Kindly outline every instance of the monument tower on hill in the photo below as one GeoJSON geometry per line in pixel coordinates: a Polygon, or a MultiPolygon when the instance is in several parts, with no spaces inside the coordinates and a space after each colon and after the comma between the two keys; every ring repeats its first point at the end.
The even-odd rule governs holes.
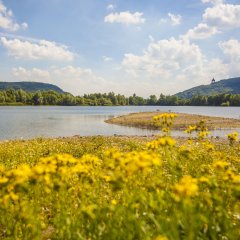
{"type": "Polygon", "coordinates": [[[213,78],[211,82],[211,84],[214,84],[216,82],[214,78],[213,78]]]}

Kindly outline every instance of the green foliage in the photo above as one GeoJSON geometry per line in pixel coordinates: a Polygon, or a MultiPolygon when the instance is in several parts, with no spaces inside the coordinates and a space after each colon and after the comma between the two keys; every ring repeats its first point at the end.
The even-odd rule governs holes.
{"type": "Polygon", "coordinates": [[[124,106],[128,105],[137,106],[151,105],[160,106],[181,106],[185,105],[194,106],[240,106],[240,94],[220,94],[212,96],[204,96],[198,95],[194,96],[190,99],[181,99],[175,95],[171,96],[170,95],[166,96],[161,93],[159,98],[155,95],[151,95],[147,100],[135,94],[129,97],[111,92],[107,93],[101,93],[85,94],[82,96],[74,96],[69,93],[60,93],[52,90],[46,91],[27,92],[21,89],[16,90],[12,89],[8,89],[0,92],[0,105],[49,105],[72,106],[124,106]]]}

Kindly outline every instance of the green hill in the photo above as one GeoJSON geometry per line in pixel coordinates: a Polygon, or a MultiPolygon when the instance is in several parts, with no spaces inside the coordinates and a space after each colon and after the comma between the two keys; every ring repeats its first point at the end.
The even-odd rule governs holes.
{"type": "Polygon", "coordinates": [[[191,98],[194,96],[199,95],[206,96],[215,95],[223,93],[240,94],[240,77],[235,78],[226,79],[207,85],[201,85],[178,93],[174,95],[177,96],[180,98],[191,98]]]}
{"type": "Polygon", "coordinates": [[[21,89],[27,92],[45,91],[51,90],[55,91],[59,93],[64,93],[64,91],[60,88],[52,84],[43,83],[37,82],[0,82],[0,90],[15,89],[21,89]]]}

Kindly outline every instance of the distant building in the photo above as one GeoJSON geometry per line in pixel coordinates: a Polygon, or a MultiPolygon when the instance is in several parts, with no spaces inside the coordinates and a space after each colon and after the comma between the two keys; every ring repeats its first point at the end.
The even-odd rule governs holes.
{"type": "Polygon", "coordinates": [[[216,82],[214,78],[213,78],[211,82],[211,84],[214,84],[216,82]]]}

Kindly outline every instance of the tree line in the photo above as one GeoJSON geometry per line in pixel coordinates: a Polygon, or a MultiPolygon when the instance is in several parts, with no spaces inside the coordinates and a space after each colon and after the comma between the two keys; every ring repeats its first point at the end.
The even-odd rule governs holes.
{"type": "Polygon", "coordinates": [[[8,89],[0,91],[0,105],[49,105],[72,106],[129,106],[127,105],[136,106],[145,105],[168,106],[240,106],[240,94],[219,94],[212,96],[195,96],[190,99],[182,99],[174,95],[167,95],[160,94],[160,96],[152,95],[146,99],[135,94],[129,97],[120,94],[116,94],[113,92],[105,93],[101,93],[85,94],[82,96],[74,96],[69,93],[59,93],[51,90],[47,91],[28,92],[21,90],[8,89]]]}

